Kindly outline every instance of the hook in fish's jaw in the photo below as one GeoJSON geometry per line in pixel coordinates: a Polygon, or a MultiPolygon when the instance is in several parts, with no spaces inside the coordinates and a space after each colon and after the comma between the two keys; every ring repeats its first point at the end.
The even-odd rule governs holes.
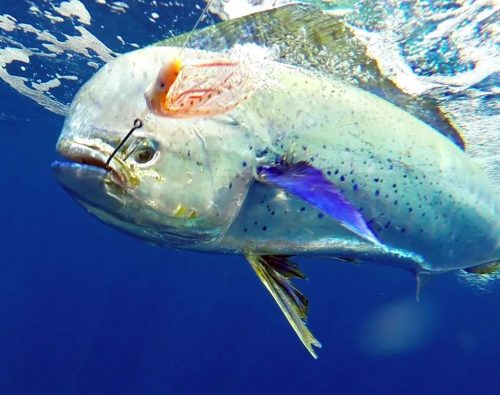
{"type": "Polygon", "coordinates": [[[75,138],[70,141],[63,140],[58,142],[57,151],[64,157],[73,163],[98,168],[105,170],[107,175],[106,182],[111,183],[125,190],[132,190],[138,187],[141,182],[141,174],[145,170],[140,168],[148,161],[152,161],[157,158],[156,152],[150,152],[151,148],[148,144],[141,147],[135,147],[133,151],[124,156],[119,152],[111,157],[114,151],[113,147],[105,143],[99,139],[85,139],[75,138]],[[131,156],[134,161],[139,158],[139,163],[135,163],[129,159],[131,156]]]}
{"type": "Polygon", "coordinates": [[[98,139],[83,139],[74,137],[69,141],[61,139],[57,146],[59,153],[70,161],[66,162],[55,161],[52,165],[55,176],[64,189],[89,212],[101,220],[126,232],[155,243],[181,248],[186,245],[199,242],[203,237],[211,239],[211,235],[194,235],[182,230],[183,223],[197,218],[192,210],[185,213],[177,206],[175,210],[166,210],[149,195],[152,179],[156,180],[159,187],[163,185],[165,180],[152,168],[156,162],[160,160],[160,155],[151,141],[140,137],[122,151],[118,152],[107,165],[112,148],[98,139]]]}

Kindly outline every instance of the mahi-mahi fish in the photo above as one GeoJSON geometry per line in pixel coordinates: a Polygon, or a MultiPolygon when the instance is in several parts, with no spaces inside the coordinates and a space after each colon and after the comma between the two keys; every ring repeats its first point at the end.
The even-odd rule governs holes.
{"type": "MultiPolygon", "coordinates": [[[[291,282],[304,276],[293,256],[316,256],[350,262],[384,264],[407,269],[419,279],[435,274],[463,269],[483,275],[496,269],[500,258],[500,230],[499,199],[490,181],[464,150],[462,138],[449,125],[437,130],[443,119],[405,111],[392,103],[404,101],[398,93],[390,102],[370,92],[373,63],[366,60],[367,79],[356,86],[310,65],[299,66],[300,48],[278,59],[259,59],[254,66],[242,67],[231,84],[226,84],[239,62],[253,62],[226,52],[187,48],[182,51],[169,41],[120,56],[103,67],[75,95],[57,145],[58,152],[72,162],[55,162],[52,167],[59,182],[87,210],[106,223],[158,245],[181,249],[243,255],[266,287],[309,352],[316,358],[315,348],[321,346],[306,326],[308,300],[291,282]],[[165,96],[176,83],[189,87],[173,98],[165,96]],[[207,81],[200,81],[200,69],[208,65],[207,81]],[[134,133],[123,145],[119,145],[132,124],[134,133]],[[196,81],[190,80],[189,67],[198,69],[196,81]],[[262,83],[244,84],[245,76],[262,83]],[[169,85],[162,92],[164,76],[169,85]]],[[[267,43],[255,30],[259,20],[266,27],[270,17],[276,24],[292,17],[299,25],[309,18],[311,7],[291,6],[224,23],[199,34],[205,38],[221,31],[243,31],[242,26],[251,26],[258,45],[267,43]]],[[[287,30],[281,27],[272,34],[284,39],[287,30]]],[[[287,28],[295,26],[287,20],[287,28]]]]}

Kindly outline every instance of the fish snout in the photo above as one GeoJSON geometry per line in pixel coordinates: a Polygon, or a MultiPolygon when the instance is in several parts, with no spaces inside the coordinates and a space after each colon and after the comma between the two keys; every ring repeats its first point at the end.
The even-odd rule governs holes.
{"type": "Polygon", "coordinates": [[[60,139],[57,144],[56,149],[60,155],[67,159],[72,163],[78,165],[83,165],[91,168],[95,168],[105,170],[107,175],[106,179],[123,188],[130,187],[130,176],[127,172],[125,163],[115,156],[108,164],[108,159],[113,151],[113,147],[99,140],[71,139],[73,140],[60,139]]]}

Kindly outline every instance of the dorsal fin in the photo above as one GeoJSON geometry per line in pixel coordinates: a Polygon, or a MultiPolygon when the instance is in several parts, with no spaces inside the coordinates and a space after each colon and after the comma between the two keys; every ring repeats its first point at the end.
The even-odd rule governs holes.
{"type": "MultiPolygon", "coordinates": [[[[364,89],[386,100],[408,112],[432,127],[448,138],[464,150],[465,143],[459,132],[436,104],[428,98],[423,99],[409,95],[381,73],[376,60],[367,55],[367,47],[355,35],[343,17],[325,13],[316,6],[301,4],[292,4],[278,8],[227,21],[193,32],[189,39],[188,47],[218,52],[227,50],[238,44],[254,43],[278,49],[278,61],[321,72],[364,89]]],[[[183,46],[187,33],[158,42],[157,46],[183,46]]]]}

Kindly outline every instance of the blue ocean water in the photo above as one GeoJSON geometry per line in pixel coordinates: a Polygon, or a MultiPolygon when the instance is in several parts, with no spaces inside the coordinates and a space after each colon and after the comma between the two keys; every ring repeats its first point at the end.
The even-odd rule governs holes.
{"type": "MultiPolygon", "coordinates": [[[[57,157],[54,147],[64,118],[49,112],[2,82],[0,86],[0,135],[2,139],[0,198],[0,394],[274,394],[500,394],[500,323],[498,286],[482,292],[461,282],[455,275],[444,275],[433,280],[424,288],[420,303],[415,301],[415,281],[408,272],[382,266],[361,266],[314,259],[299,260],[309,279],[299,285],[310,301],[309,326],[323,345],[317,361],[310,357],[246,262],[240,257],[192,253],[152,247],[103,224],[86,213],[59,186],[52,175],[50,164],[57,157]]],[[[148,42],[151,33],[137,28],[135,42],[148,42]]],[[[99,31],[99,37],[113,48],[111,33],[99,31]]],[[[186,21],[186,31],[191,25],[193,17],[186,21]]]]}

